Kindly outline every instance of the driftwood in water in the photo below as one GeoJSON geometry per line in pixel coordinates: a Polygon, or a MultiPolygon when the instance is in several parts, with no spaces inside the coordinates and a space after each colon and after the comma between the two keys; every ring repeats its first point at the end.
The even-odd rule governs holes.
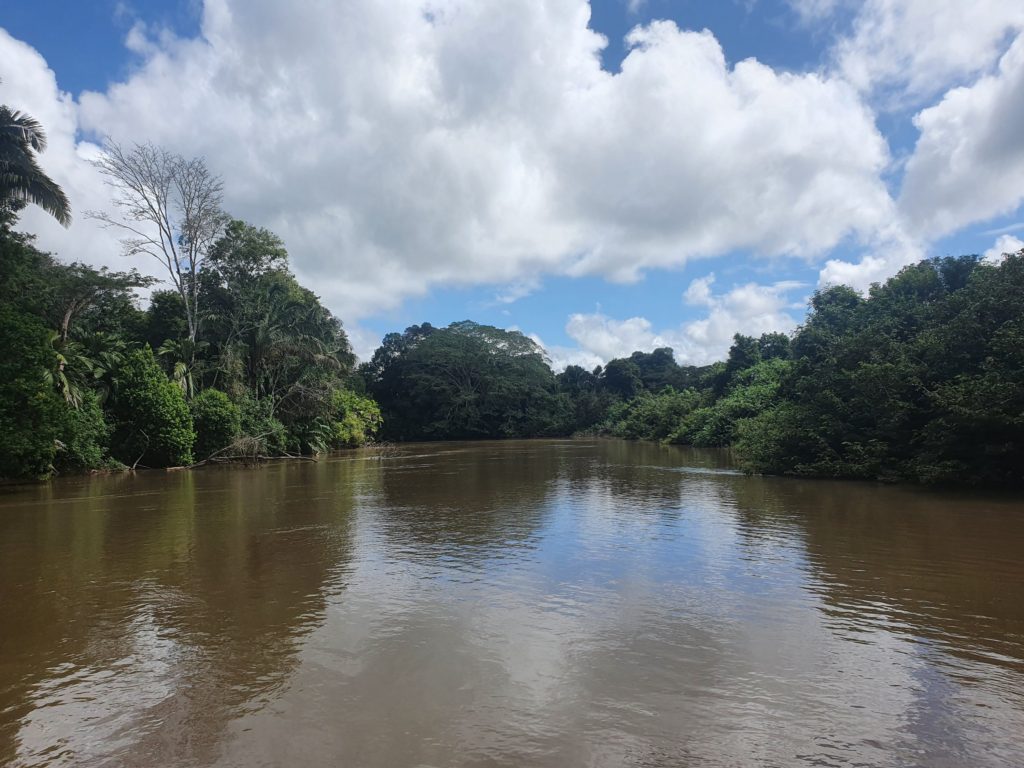
{"type": "Polygon", "coordinates": [[[230,444],[219,450],[202,460],[189,465],[173,467],[168,467],[166,471],[175,471],[191,469],[210,464],[224,464],[231,463],[254,464],[275,460],[299,460],[317,462],[317,457],[291,454],[283,452],[276,455],[268,455],[263,452],[266,447],[263,438],[270,434],[270,432],[255,436],[243,436],[236,439],[230,444]]]}

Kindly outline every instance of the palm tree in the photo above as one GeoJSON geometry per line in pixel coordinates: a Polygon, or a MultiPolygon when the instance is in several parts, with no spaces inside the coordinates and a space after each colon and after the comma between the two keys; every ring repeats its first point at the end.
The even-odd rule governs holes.
{"type": "Polygon", "coordinates": [[[49,341],[55,353],[54,368],[44,373],[44,380],[58,392],[69,406],[77,410],[82,406],[86,390],[96,391],[101,406],[117,388],[117,370],[123,363],[128,347],[127,343],[112,333],[96,332],[81,341],[63,338],[58,331],[50,331],[49,341]]]}
{"type": "Polygon", "coordinates": [[[46,137],[40,123],[30,116],[0,104],[0,208],[19,208],[27,203],[38,205],[52,215],[66,228],[71,222],[71,208],[69,200],[61,187],[48,177],[36,161],[36,154],[44,151],[46,147],[46,137]]]}
{"type": "Polygon", "coordinates": [[[210,343],[203,341],[194,341],[186,338],[178,340],[170,339],[164,341],[156,353],[160,356],[170,360],[172,367],[170,377],[180,387],[186,399],[190,399],[197,393],[194,376],[198,366],[196,356],[208,348],[210,343]]]}
{"type": "Polygon", "coordinates": [[[83,388],[80,384],[84,374],[90,367],[90,361],[80,358],[61,344],[61,338],[59,333],[52,330],[49,334],[49,341],[54,351],[54,368],[44,372],[44,381],[58,391],[69,406],[77,410],[83,402],[83,388]]]}

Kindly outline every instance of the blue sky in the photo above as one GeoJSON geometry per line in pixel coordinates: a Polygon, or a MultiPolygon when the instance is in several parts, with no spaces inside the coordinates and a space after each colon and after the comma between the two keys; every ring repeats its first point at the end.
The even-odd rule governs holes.
{"type": "MultiPolygon", "coordinates": [[[[154,140],[184,153],[202,154],[225,180],[229,210],[284,235],[296,271],[344,320],[364,356],[383,333],[424,321],[440,325],[466,318],[523,330],[542,339],[557,362],[593,363],[638,346],[672,345],[682,360],[701,362],[721,355],[732,333],[793,328],[816,285],[842,280],[862,288],[919,256],[983,252],[1024,238],[1019,169],[1024,168],[1024,138],[1003,142],[995,158],[987,136],[1006,114],[1024,114],[1024,11],[1006,1],[832,0],[563,0],[547,4],[401,0],[388,16],[360,0],[326,11],[316,3],[226,0],[114,1],[8,0],[0,17],[0,100],[38,115],[58,138],[43,162],[70,191],[77,210],[104,207],[103,191],[80,165],[105,134],[126,141],[154,140]],[[246,153],[261,120],[287,122],[290,109],[303,115],[302,139],[274,144],[261,135],[246,153]],[[607,39],[603,49],[585,34],[587,26],[607,39]]],[[[67,258],[124,266],[115,246],[79,216],[68,234],[30,216],[43,244],[67,258]]]]}

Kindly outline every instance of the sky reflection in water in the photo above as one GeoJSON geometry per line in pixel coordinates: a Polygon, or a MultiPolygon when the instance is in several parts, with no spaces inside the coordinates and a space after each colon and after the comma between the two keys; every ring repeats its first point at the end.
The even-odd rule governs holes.
{"type": "Polygon", "coordinates": [[[405,445],[399,457],[380,459],[358,451],[314,464],[66,480],[47,486],[5,489],[0,500],[0,764],[27,765],[461,765],[616,766],[739,765],[998,766],[1024,763],[1024,505],[1014,500],[855,484],[744,477],[730,469],[726,455],[612,440],[405,445]]]}

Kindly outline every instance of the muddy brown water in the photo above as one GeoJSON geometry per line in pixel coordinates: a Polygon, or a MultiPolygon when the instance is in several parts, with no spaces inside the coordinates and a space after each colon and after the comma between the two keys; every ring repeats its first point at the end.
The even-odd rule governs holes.
{"type": "Polygon", "coordinates": [[[353,452],[312,463],[69,479],[0,490],[0,766],[748,766],[1024,766],[1024,501],[1006,496],[940,493],[867,484],[747,477],[732,470],[725,454],[611,440],[405,445],[395,457],[353,452]]]}

